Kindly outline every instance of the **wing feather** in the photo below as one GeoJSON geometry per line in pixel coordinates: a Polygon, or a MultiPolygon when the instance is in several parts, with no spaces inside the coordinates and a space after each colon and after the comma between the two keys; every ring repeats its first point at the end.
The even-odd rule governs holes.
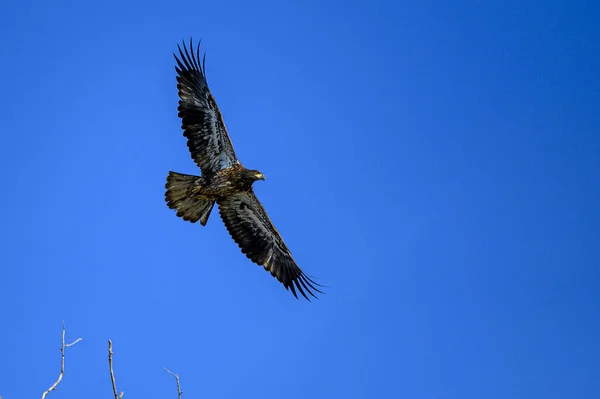
{"type": "Polygon", "coordinates": [[[236,155],[220,111],[206,81],[205,64],[205,56],[200,62],[200,42],[195,52],[190,39],[190,49],[183,42],[183,49],[178,45],[179,57],[174,54],[177,64],[175,68],[177,73],[177,86],[180,98],[178,110],[178,114],[182,121],[182,126],[192,158],[200,168],[203,175],[211,175],[238,162],[236,155]]]}
{"type": "Polygon", "coordinates": [[[290,289],[297,299],[296,289],[308,300],[306,293],[316,298],[314,291],[323,293],[314,286],[319,285],[315,282],[298,267],[285,243],[267,215],[262,205],[254,193],[250,192],[241,192],[217,201],[222,219],[228,231],[243,253],[255,263],[262,266],[283,284],[286,289],[290,289]]]}

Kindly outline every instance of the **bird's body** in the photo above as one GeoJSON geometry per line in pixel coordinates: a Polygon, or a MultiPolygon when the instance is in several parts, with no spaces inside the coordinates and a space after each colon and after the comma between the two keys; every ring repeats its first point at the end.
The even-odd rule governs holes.
{"type": "Polygon", "coordinates": [[[199,44],[195,54],[190,41],[190,53],[185,45],[183,50],[179,49],[180,59],[175,56],[178,65],[176,69],[180,100],[178,109],[184,131],[192,157],[201,170],[202,176],[188,175],[170,171],[167,180],[165,198],[169,207],[177,211],[177,216],[193,223],[200,221],[201,225],[206,225],[214,204],[218,204],[220,215],[231,236],[241,249],[243,253],[255,263],[261,265],[296,295],[296,288],[307,299],[305,292],[315,297],[312,291],[322,292],[315,287],[316,283],[309,278],[296,264],[289,250],[256,197],[252,188],[254,181],[266,179],[259,171],[245,168],[237,158],[217,104],[209,90],[205,75],[204,62],[200,63],[199,54],[199,44]]]}
{"type": "Polygon", "coordinates": [[[253,183],[258,180],[265,180],[264,175],[258,171],[247,169],[240,164],[237,164],[225,169],[220,170],[200,187],[199,188],[199,193],[213,198],[216,200],[242,192],[246,192],[251,191],[253,183]]]}
{"type": "Polygon", "coordinates": [[[207,176],[192,176],[195,178],[190,188],[190,192],[196,200],[212,200],[217,201],[222,198],[236,194],[240,192],[250,191],[255,180],[266,180],[263,174],[257,171],[247,169],[240,164],[236,164],[227,168],[219,170],[215,174],[207,176]]]}

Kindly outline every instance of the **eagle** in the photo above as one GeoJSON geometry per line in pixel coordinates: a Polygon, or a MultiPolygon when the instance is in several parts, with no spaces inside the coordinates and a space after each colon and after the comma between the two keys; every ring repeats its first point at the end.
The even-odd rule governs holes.
{"type": "Polygon", "coordinates": [[[182,120],[183,135],[187,138],[187,145],[192,158],[200,169],[201,176],[189,175],[170,171],[167,178],[165,199],[169,208],[175,210],[177,216],[192,223],[199,222],[202,226],[206,226],[215,202],[218,206],[220,215],[230,235],[247,257],[256,264],[263,267],[297,298],[296,289],[310,302],[308,295],[318,298],[313,292],[324,293],[315,286],[323,287],[314,281],[298,267],[288,248],[253,191],[253,182],[267,179],[261,172],[244,167],[236,155],[221,113],[207,83],[205,65],[206,53],[200,61],[200,42],[194,52],[193,43],[190,39],[189,51],[184,41],[183,49],[178,45],[179,57],[175,54],[179,100],[178,115],[182,120]]]}

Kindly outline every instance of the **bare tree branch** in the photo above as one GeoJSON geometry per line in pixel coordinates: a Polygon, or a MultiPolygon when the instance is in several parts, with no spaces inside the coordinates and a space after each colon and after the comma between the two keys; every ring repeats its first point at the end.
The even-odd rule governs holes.
{"type": "Polygon", "coordinates": [[[54,391],[59,384],[62,380],[64,375],[65,367],[65,349],[76,344],[83,339],[79,338],[71,343],[66,344],[65,341],[66,329],[63,320],[62,324],[61,359],[61,370],[58,378],[51,387],[42,394],[42,399],[45,399],[46,395],[51,392],[54,391]]]}
{"type": "Polygon", "coordinates": [[[110,373],[112,383],[113,391],[115,399],[122,399],[124,394],[124,392],[122,392],[118,393],[115,380],[112,362],[113,353],[112,350],[112,341],[108,339],[108,349],[109,353],[108,357],[110,373]]]}
{"type": "Polygon", "coordinates": [[[176,374],[171,371],[165,367],[165,370],[170,374],[176,379],[178,395],[178,399],[180,399],[182,395],[183,392],[181,391],[179,378],[178,374],[176,374]]]}

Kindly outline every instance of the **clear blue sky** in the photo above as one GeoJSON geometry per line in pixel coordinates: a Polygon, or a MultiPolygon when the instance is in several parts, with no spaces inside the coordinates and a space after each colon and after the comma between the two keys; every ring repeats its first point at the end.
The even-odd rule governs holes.
{"type": "Polygon", "coordinates": [[[0,395],[5,399],[38,398],[59,374],[60,320],[66,320],[68,339],[84,338],[67,352],[66,379],[47,399],[108,398],[112,394],[107,370],[106,339],[113,338],[117,381],[126,398],[176,398],[174,380],[162,370],[165,365],[180,374],[185,398],[596,398],[600,393],[600,37],[598,6],[588,1],[529,1],[386,2],[376,1],[250,2],[215,1],[131,2],[4,2],[0,8],[0,32],[1,208],[0,295],[0,395]],[[166,172],[198,173],[186,147],[178,116],[173,53],[181,39],[203,39],[209,84],[223,113],[238,155],[246,166],[262,170],[268,181],[256,183],[256,192],[302,268],[328,286],[326,295],[312,303],[297,300],[266,273],[242,256],[217,215],[204,228],[182,221],[163,203],[166,172]]]}

